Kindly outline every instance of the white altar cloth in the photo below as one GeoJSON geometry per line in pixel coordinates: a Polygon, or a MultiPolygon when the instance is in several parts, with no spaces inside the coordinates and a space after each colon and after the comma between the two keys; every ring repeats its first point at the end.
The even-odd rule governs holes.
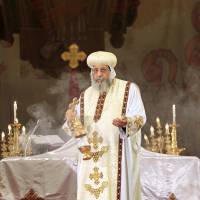
{"type": "MultiPolygon", "coordinates": [[[[51,152],[35,156],[27,157],[20,157],[4,159],[0,163],[0,200],[19,200],[24,197],[27,192],[32,188],[38,195],[38,196],[46,200],[76,200],[76,184],[77,152],[77,147],[75,141],[72,139],[60,148],[51,152]]],[[[141,147],[141,174],[142,200],[168,200],[170,193],[174,193],[177,199],[181,200],[185,199],[190,200],[200,200],[200,161],[197,157],[175,156],[153,153],[145,150],[141,147]]]]}

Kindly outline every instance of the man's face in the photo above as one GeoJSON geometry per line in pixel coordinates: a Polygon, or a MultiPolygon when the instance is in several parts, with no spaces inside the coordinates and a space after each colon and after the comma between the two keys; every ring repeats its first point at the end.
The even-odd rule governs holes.
{"type": "Polygon", "coordinates": [[[96,64],[98,65],[94,65],[92,69],[92,73],[93,79],[97,84],[101,84],[104,80],[109,80],[110,74],[110,70],[108,66],[109,65],[96,64]]]}

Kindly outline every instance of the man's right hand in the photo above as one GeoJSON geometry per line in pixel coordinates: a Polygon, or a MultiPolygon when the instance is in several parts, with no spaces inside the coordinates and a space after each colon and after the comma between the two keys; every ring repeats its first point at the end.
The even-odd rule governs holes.
{"type": "Polygon", "coordinates": [[[72,109],[68,109],[65,114],[65,118],[67,121],[71,121],[75,118],[76,114],[75,113],[72,109]]]}

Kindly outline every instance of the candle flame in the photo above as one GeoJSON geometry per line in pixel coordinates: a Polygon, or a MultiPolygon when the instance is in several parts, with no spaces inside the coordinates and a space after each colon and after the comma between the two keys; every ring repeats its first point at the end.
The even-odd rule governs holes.
{"type": "Polygon", "coordinates": [[[8,130],[11,131],[11,125],[8,125],[8,130]]]}
{"type": "Polygon", "coordinates": [[[5,133],[2,131],[1,137],[2,141],[3,141],[5,137],[5,133]]]}
{"type": "Polygon", "coordinates": [[[148,140],[148,138],[146,134],[144,134],[144,139],[147,140],[148,140]]]}

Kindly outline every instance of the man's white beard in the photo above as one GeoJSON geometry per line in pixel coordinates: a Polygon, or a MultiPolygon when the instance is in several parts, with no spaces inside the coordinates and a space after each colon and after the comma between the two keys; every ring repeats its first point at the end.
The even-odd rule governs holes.
{"type": "Polygon", "coordinates": [[[111,85],[112,81],[111,79],[107,79],[99,78],[95,80],[94,79],[92,75],[91,76],[91,84],[94,89],[98,90],[100,94],[103,94],[104,92],[108,92],[109,89],[111,85]]]}

